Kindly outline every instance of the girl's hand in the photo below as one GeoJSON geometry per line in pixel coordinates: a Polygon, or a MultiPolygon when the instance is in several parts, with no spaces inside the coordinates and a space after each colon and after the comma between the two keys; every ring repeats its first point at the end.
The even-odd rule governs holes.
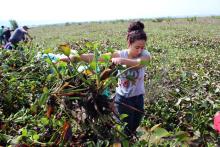
{"type": "Polygon", "coordinates": [[[113,58],[111,59],[112,63],[113,63],[117,65],[122,64],[122,58],[118,57],[117,58],[113,58]]]}

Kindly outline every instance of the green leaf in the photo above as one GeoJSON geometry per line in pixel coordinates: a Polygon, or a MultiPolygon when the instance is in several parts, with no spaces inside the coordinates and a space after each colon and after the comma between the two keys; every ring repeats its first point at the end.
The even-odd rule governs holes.
{"type": "Polygon", "coordinates": [[[71,49],[68,44],[63,44],[65,45],[60,45],[59,47],[64,54],[64,55],[69,56],[71,52],[71,49]]]}
{"type": "Polygon", "coordinates": [[[22,136],[27,136],[28,133],[26,128],[22,128],[21,130],[22,132],[22,136]]]}
{"type": "Polygon", "coordinates": [[[67,65],[67,63],[65,62],[59,62],[59,67],[66,67],[67,65]]]}
{"type": "Polygon", "coordinates": [[[47,87],[44,87],[43,89],[43,93],[40,99],[39,100],[39,105],[41,106],[46,103],[46,101],[49,95],[49,91],[47,87]]]}
{"type": "Polygon", "coordinates": [[[33,140],[36,140],[36,142],[39,138],[39,136],[40,135],[37,134],[33,135],[33,140]]]}
{"type": "Polygon", "coordinates": [[[94,61],[93,60],[90,64],[90,66],[92,69],[93,70],[97,69],[96,68],[96,62],[94,61]]]}
{"type": "Polygon", "coordinates": [[[93,46],[94,45],[90,42],[88,42],[85,44],[87,48],[92,48],[93,46]]]}
{"type": "Polygon", "coordinates": [[[34,105],[31,105],[30,110],[31,112],[36,113],[37,112],[37,108],[36,104],[32,104],[34,105]]]}
{"type": "Polygon", "coordinates": [[[148,61],[142,61],[141,60],[140,65],[145,65],[146,66],[150,64],[150,62],[148,61]]]}
{"type": "Polygon", "coordinates": [[[23,137],[22,135],[19,136],[15,139],[17,140],[12,140],[12,142],[16,142],[16,143],[21,141],[23,137]]]}
{"type": "Polygon", "coordinates": [[[105,49],[109,52],[114,53],[115,51],[115,49],[111,48],[109,48],[105,49]]]}
{"type": "Polygon", "coordinates": [[[48,88],[46,87],[44,87],[43,90],[44,93],[48,93],[48,88]]]}
{"type": "Polygon", "coordinates": [[[120,120],[122,120],[127,117],[129,116],[126,114],[121,114],[120,116],[120,120]]]}
{"type": "Polygon", "coordinates": [[[40,119],[42,120],[40,120],[43,125],[45,125],[49,124],[49,122],[48,118],[44,117],[42,118],[40,119]]]}
{"type": "Polygon", "coordinates": [[[122,140],[122,146],[125,147],[129,147],[129,141],[128,140],[124,140],[123,142],[122,140]]]}
{"type": "Polygon", "coordinates": [[[52,61],[48,58],[43,59],[49,64],[52,64],[52,61]]]}
{"type": "Polygon", "coordinates": [[[165,137],[170,135],[170,133],[166,130],[163,128],[158,127],[158,128],[155,129],[153,134],[157,137],[160,138],[165,137]]]}
{"type": "Polygon", "coordinates": [[[179,131],[181,132],[177,132],[175,135],[178,141],[189,141],[190,137],[189,139],[189,134],[187,132],[179,131]]]}
{"type": "Polygon", "coordinates": [[[151,136],[149,141],[154,144],[159,144],[162,140],[163,137],[166,137],[170,135],[168,131],[164,129],[157,126],[154,130],[151,136]]]}
{"type": "Polygon", "coordinates": [[[52,53],[52,49],[49,48],[44,51],[45,54],[52,53]]]}
{"type": "Polygon", "coordinates": [[[103,54],[102,56],[101,54],[101,58],[105,61],[109,61],[111,57],[112,56],[108,55],[103,54]]]}
{"type": "Polygon", "coordinates": [[[3,141],[9,141],[13,139],[13,136],[8,135],[1,133],[0,134],[0,140],[3,141]]]}
{"type": "Polygon", "coordinates": [[[100,48],[100,44],[98,43],[94,43],[93,48],[93,49],[97,49],[100,48]]]}

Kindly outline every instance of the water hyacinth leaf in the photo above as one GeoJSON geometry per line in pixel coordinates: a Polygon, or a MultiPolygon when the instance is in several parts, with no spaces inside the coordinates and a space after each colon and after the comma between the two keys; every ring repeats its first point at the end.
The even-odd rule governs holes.
{"type": "Polygon", "coordinates": [[[21,134],[20,136],[18,136],[15,140],[13,139],[12,138],[11,143],[14,143],[12,142],[16,143],[21,141],[23,137],[21,134]]]}
{"type": "Polygon", "coordinates": [[[88,42],[85,44],[87,48],[91,49],[93,46],[94,45],[90,42],[88,42]]]}
{"type": "Polygon", "coordinates": [[[153,126],[150,130],[152,132],[162,124],[157,124],[153,126]]]}
{"type": "Polygon", "coordinates": [[[28,133],[26,128],[22,128],[21,130],[22,132],[22,136],[27,136],[28,133]]]}
{"type": "Polygon", "coordinates": [[[48,118],[44,117],[42,118],[40,119],[42,120],[40,120],[43,125],[45,125],[49,124],[49,122],[48,118]]]}
{"type": "Polygon", "coordinates": [[[48,99],[49,91],[47,87],[44,87],[43,89],[43,93],[39,101],[39,105],[42,106],[44,103],[45,105],[46,100],[48,99]]]}
{"type": "Polygon", "coordinates": [[[150,142],[154,144],[157,144],[161,142],[164,136],[165,137],[170,136],[169,132],[166,130],[162,128],[158,127],[156,128],[155,128],[150,138],[150,142]]]}
{"type": "Polygon", "coordinates": [[[158,127],[158,128],[155,129],[153,134],[158,138],[166,137],[170,135],[170,133],[166,130],[163,128],[158,127]]]}
{"type": "Polygon", "coordinates": [[[93,45],[93,49],[97,49],[100,48],[100,44],[98,43],[94,43],[93,45]]]}
{"type": "Polygon", "coordinates": [[[124,140],[122,143],[122,146],[124,147],[128,147],[129,145],[129,141],[128,140],[124,140]]]}
{"type": "Polygon", "coordinates": [[[30,110],[32,113],[36,113],[37,112],[37,108],[36,104],[32,104],[34,105],[31,105],[30,110]]]}
{"type": "Polygon", "coordinates": [[[7,141],[8,144],[10,141],[10,144],[14,144],[12,143],[16,144],[17,142],[17,138],[15,138],[12,136],[1,133],[0,134],[1,141],[7,141]]]}
{"type": "Polygon", "coordinates": [[[109,52],[114,53],[115,51],[115,49],[111,48],[109,48],[105,49],[109,52]]]}
{"type": "Polygon", "coordinates": [[[178,141],[189,141],[190,138],[188,133],[187,132],[179,131],[181,132],[177,132],[175,135],[178,141]]]}
{"type": "Polygon", "coordinates": [[[88,52],[88,49],[86,48],[82,48],[82,49],[78,51],[79,56],[80,55],[88,52]]]}
{"type": "Polygon", "coordinates": [[[120,120],[122,120],[127,117],[129,116],[126,114],[121,114],[120,116],[120,120]]]}
{"type": "Polygon", "coordinates": [[[59,67],[66,67],[68,64],[65,62],[59,62],[59,67]]]}
{"type": "Polygon", "coordinates": [[[115,128],[120,131],[124,128],[120,125],[118,124],[117,123],[115,128]]]}
{"type": "Polygon", "coordinates": [[[92,69],[93,70],[97,69],[96,68],[96,62],[94,61],[93,60],[90,64],[90,66],[92,69]]]}
{"type": "Polygon", "coordinates": [[[112,56],[104,54],[100,56],[102,57],[101,58],[105,60],[103,61],[109,61],[111,57],[112,56]]]}
{"type": "Polygon", "coordinates": [[[140,63],[140,65],[142,65],[146,66],[150,64],[150,62],[149,61],[145,61],[141,60],[140,63]]]}
{"type": "Polygon", "coordinates": [[[52,53],[52,49],[50,48],[46,49],[44,52],[45,54],[52,53]]]}
{"type": "Polygon", "coordinates": [[[52,64],[52,60],[51,60],[48,58],[45,59],[45,60],[48,64],[52,64]]]}
{"type": "Polygon", "coordinates": [[[33,136],[33,140],[37,140],[36,141],[39,139],[39,135],[38,134],[34,134],[33,136]]]}
{"type": "Polygon", "coordinates": [[[69,56],[71,52],[71,49],[69,45],[67,44],[61,44],[63,45],[59,45],[59,47],[63,53],[64,55],[69,56]]]}

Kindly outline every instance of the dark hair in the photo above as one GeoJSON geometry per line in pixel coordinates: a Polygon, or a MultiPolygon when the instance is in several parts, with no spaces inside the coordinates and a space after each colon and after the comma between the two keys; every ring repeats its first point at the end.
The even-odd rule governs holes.
{"type": "Polygon", "coordinates": [[[143,23],[139,21],[134,21],[136,22],[132,22],[129,26],[128,29],[127,38],[127,42],[128,40],[130,44],[131,44],[138,40],[143,40],[147,41],[147,36],[145,32],[144,31],[144,25],[143,23]]]}
{"type": "Polygon", "coordinates": [[[23,26],[23,28],[27,30],[28,29],[30,28],[27,26],[23,26]]]}

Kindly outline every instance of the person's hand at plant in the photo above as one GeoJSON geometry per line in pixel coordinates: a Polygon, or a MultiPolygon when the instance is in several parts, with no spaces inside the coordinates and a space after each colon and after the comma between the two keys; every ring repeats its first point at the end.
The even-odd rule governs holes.
{"type": "Polygon", "coordinates": [[[122,63],[122,61],[123,59],[119,57],[115,57],[117,58],[113,58],[111,59],[112,63],[116,64],[117,65],[123,64],[122,63]]]}

